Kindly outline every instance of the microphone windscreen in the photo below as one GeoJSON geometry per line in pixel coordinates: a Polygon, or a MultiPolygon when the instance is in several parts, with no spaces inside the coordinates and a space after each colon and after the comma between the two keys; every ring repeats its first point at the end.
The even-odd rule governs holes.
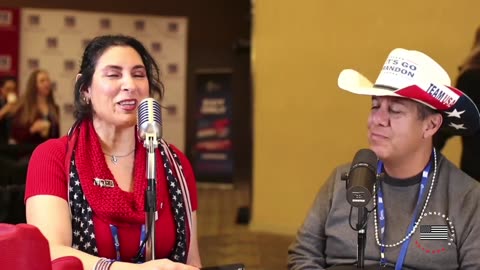
{"type": "Polygon", "coordinates": [[[146,134],[155,134],[158,141],[162,135],[162,121],[161,108],[159,102],[152,98],[146,98],[139,103],[137,114],[137,120],[138,136],[140,140],[145,140],[146,134]]]}
{"type": "Polygon", "coordinates": [[[354,207],[363,207],[368,204],[372,197],[372,190],[376,180],[377,160],[376,154],[371,149],[360,149],[355,155],[350,170],[348,174],[346,196],[349,203],[354,207]]]}
{"type": "Polygon", "coordinates": [[[365,163],[372,168],[374,168],[376,172],[377,162],[377,156],[372,150],[368,149],[361,149],[356,153],[352,162],[352,164],[353,166],[360,163],[365,163]]]}

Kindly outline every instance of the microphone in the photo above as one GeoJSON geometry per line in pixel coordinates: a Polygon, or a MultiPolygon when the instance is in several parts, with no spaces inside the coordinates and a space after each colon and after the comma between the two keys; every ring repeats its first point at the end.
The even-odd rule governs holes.
{"type": "Polygon", "coordinates": [[[347,201],[354,207],[365,207],[369,202],[373,196],[373,187],[376,181],[377,173],[377,156],[371,149],[361,149],[356,154],[352,162],[350,170],[346,176],[346,191],[347,201]]]}
{"type": "Polygon", "coordinates": [[[137,134],[140,141],[143,141],[143,144],[147,151],[147,162],[146,171],[147,187],[145,191],[145,202],[146,222],[148,230],[146,243],[147,247],[147,259],[155,260],[156,256],[155,241],[156,243],[156,230],[155,222],[158,216],[157,209],[157,190],[156,167],[157,165],[155,153],[155,149],[157,148],[162,135],[162,124],[161,109],[158,101],[152,98],[145,98],[139,104],[137,114],[137,134]]]}
{"type": "Polygon", "coordinates": [[[158,142],[162,136],[162,121],[161,108],[158,101],[153,98],[144,98],[140,103],[138,107],[137,116],[137,133],[139,140],[144,142],[144,146],[147,147],[150,141],[152,142],[155,148],[158,146],[158,142]]]}

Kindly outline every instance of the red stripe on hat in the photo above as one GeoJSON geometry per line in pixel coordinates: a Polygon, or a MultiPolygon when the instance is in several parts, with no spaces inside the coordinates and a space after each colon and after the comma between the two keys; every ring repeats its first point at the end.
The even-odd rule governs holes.
{"type": "MultiPolygon", "coordinates": [[[[420,101],[427,104],[436,109],[442,111],[447,110],[453,107],[456,101],[452,103],[452,101],[447,98],[447,99],[440,100],[435,97],[416,85],[412,85],[402,89],[395,91],[395,93],[403,97],[420,101]]],[[[452,87],[446,86],[447,87],[458,95],[463,97],[463,93],[457,89],[452,87]]]]}

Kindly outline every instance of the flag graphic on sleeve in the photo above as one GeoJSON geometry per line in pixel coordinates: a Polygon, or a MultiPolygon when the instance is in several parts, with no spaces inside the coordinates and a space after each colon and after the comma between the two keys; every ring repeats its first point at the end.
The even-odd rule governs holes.
{"type": "Polygon", "coordinates": [[[423,240],[448,240],[448,226],[446,225],[421,225],[420,228],[420,239],[423,240]]]}

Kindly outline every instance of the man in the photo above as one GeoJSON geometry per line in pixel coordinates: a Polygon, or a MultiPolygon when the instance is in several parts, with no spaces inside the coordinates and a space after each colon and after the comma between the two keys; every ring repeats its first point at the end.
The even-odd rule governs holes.
{"type": "MultiPolygon", "coordinates": [[[[480,184],[457,168],[433,148],[432,137],[441,128],[455,134],[466,134],[474,132],[480,127],[479,111],[473,102],[459,90],[452,87],[448,74],[433,60],[421,52],[395,48],[389,55],[374,85],[355,70],[342,70],[338,80],[339,87],[353,93],[372,96],[372,107],[368,120],[368,139],[371,149],[378,156],[377,172],[383,174],[374,187],[375,195],[366,207],[369,211],[366,228],[365,266],[386,266],[397,269],[480,269],[480,184]]],[[[357,211],[347,202],[345,184],[341,177],[350,170],[350,165],[344,165],[336,169],[319,192],[312,207],[289,250],[288,262],[289,270],[322,269],[337,265],[356,263],[358,233],[349,225],[357,220],[357,211]]]]}

